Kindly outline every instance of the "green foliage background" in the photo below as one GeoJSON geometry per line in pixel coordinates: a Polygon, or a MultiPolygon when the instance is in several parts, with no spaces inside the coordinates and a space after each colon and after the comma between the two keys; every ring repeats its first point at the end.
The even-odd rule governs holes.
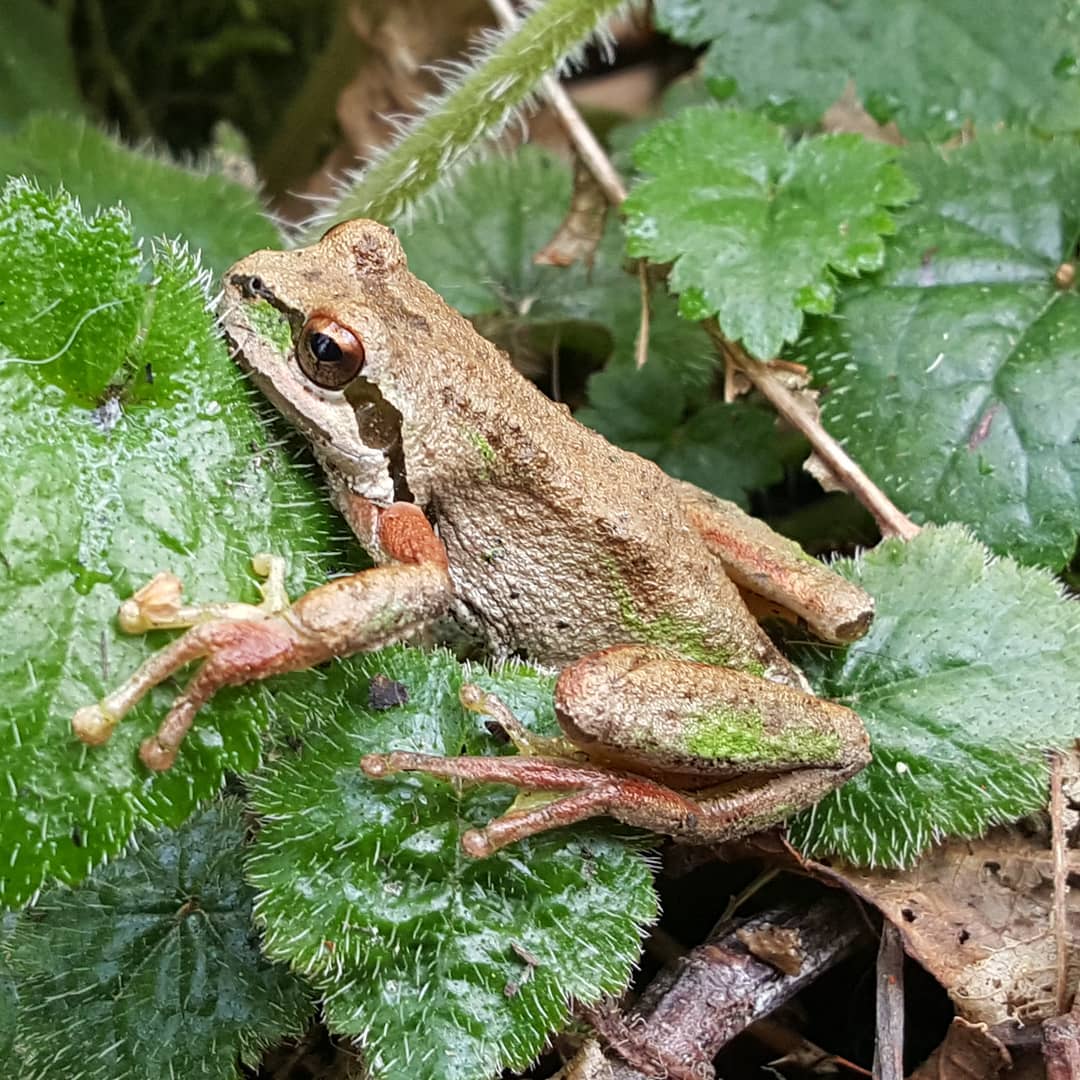
{"type": "MultiPolygon", "coordinates": [[[[172,692],[157,690],[100,750],[72,741],[70,713],[102,693],[165,640],[123,637],[113,628],[116,605],[162,567],[177,571],[197,599],[257,598],[247,559],[265,548],[286,556],[293,594],[356,562],[309,461],[238,377],[213,326],[213,278],[247,251],[289,243],[256,194],[224,169],[244,138],[202,146],[194,167],[104,133],[100,108],[112,107],[133,136],[199,141],[222,116],[241,122],[255,150],[273,135],[277,102],[316,68],[327,28],[295,5],[224,4],[196,15],[149,4],[135,30],[169,42],[162,53],[120,52],[133,86],[207,80],[205,100],[181,116],[165,97],[104,86],[93,50],[71,51],[83,10],[19,0],[0,11],[0,165],[13,177],[0,200],[0,679],[0,906],[0,1056],[17,1058],[21,1076],[233,1076],[266,1045],[303,1029],[317,996],[331,1030],[360,1038],[373,1076],[482,1078],[526,1063],[567,1020],[569,1003],[621,990],[656,907],[641,843],[602,824],[542,836],[481,863],[462,863],[458,835],[510,804],[506,788],[456,789],[425,776],[374,784],[354,768],[360,753],[398,746],[440,752],[506,753],[453,696],[466,672],[446,654],[401,649],[221,695],[201,715],[174,771],[148,777],[134,755],[172,692]],[[404,685],[409,701],[387,712],[368,708],[367,686],[378,673],[404,685]],[[242,799],[211,801],[232,773],[242,799]]],[[[375,172],[351,189],[344,206],[409,202],[396,222],[414,270],[543,380],[557,366],[579,419],[679,476],[755,510],[786,506],[805,447],[757,400],[724,401],[704,317],[765,359],[777,353],[806,364],[821,391],[823,422],[924,532],[838,564],[877,598],[871,634],[848,650],[796,647],[817,691],[857,709],[874,738],[874,764],[790,826],[804,852],[903,866],[944,835],[972,835],[1043,805],[1046,751],[1077,736],[1080,619],[1050,572],[1069,573],[1080,525],[1080,309],[1070,275],[1080,237],[1080,24],[1073,5],[934,0],[738,3],[659,0],[658,24],[676,40],[706,47],[700,77],[666,94],[659,115],[614,132],[618,160],[635,177],[624,220],[611,216],[592,264],[561,269],[533,263],[569,202],[570,169],[532,147],[453,169],[430,169],[432,145],[450,161],[475,157],[483,129],[469,107],[432,112],[387,157],[411,187],[388,193],[375,172]],[[909,144],[899,148],[815,130],[849,79],[874,119],[896,122],[909,144]],[[642,294],[626,256],[651,260],[649,362],[633,365],[642,294]]],[[[475,73],[493,125],[534,85],[540,70],[612,5],[557,0],[577,20],[506,83],[495,66],[475,73]]],[[[550,680],[520,667],[481,674],[536,729],[551,732],[550,680]]],[[[798,508],[803,539],[827,551],[847,510],[837,499],[798,508]]]]}

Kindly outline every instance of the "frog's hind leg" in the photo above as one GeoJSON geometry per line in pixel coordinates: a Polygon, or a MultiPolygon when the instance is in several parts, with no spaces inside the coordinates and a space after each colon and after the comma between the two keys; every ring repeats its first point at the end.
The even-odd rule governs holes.
{"type": "Polygon", "coordinates": [[[735,789],[712,789],[689,795],[639,775],[619,772],[601,766],[572,764],[563,760],[525,757],[445,757],[400,751],[364,756],[360,766],[371,777],[380,778],[400,772],[416,771],[469,783],[509,783],[529,792],[567,792],[541,804],[512,810],[481,828],[466,830],[461,839],[462,848],[470,857],[485,858],[504,846],[533,835],[598,816],[610,816],[623,823],[698,843],[717,843],[758,831],[780,822],[797,809],[819,799],[843,782],[854,769],[810,769],[762,780],[745,782],[735,789]]]}
{"type": "Polygon", "coordinates": [[[361,768],[374,779],[402,772],[416,771],[468,783],[508,783],[530,793],[568,793],[537,804],[524,809],[513,809],[482,828],[465,831],[461,840],[464,851],[474,857],[484,857],[509,844],[529,836],[597,816],[609,815],[630,824],[638,824],[634,807],[650,806],[649,827],[659,831],[684,834],[698,816],[698,804],[680,793],[639,775],[618,773],[600,766],[573,763],[564,759],[523,756],[507,757],[445,757],[396,750],[388,754],[368,754],[361,760],[361,768]]]}
{"type": "Polygon", "coordinates": [[[697,530],[709,551],[720,560],[728,576],[739,588],[749,608],[760,618],[771,613],[801,619],[821,640],[842,645],[861,638],[871,624],[874,608],[873,599],[860,587],[807,553],[794,541],[775,532],[762,521],[751,516],[735,504],[704,491],[687,482],[673,482],[685,519],[697,530]]]}
{"type": "Polygon", "coordinates": [[[467,707],[491,717],[508,732],[519,752],[517,756],[448,758],[411,752],[366,755],[360,765],[373,778],[412,770],[462,782],[512,784],[526,793],[501,818],[462,835],[466,853],[481,857],[524,837],[596,816],[611,816],[624,823],[700,843],[715,843],[765,828],[814,803],[864,766],[869,759],[868,736],[852,711],[789,687],[740,672],[681,659],[656,646],[616,646],[584,657],[562,670],[555,688],[554,709],[567,738],[542,738],[525,732],[497,697],[482,692],[461,695],[467,707]]]}

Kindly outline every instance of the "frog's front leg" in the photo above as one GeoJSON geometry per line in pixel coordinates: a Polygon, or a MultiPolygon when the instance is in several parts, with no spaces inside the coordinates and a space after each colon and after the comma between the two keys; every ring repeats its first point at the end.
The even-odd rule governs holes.
{"type": "Polygon", "coordinates": [[[223,604],[180,606],[180,581],[171,575],[160,575],[121,608],[121,625],[132,633],[160,627],[190,626],[186,633],[146,661],[125,684],[99,702],[78,710],[71,724],[79,739],[94,746],[106,742],[117,722],[153,687],[193,660],[204,660],[185,689],[176,699],[155,735],[144,740],[139,755],[151,770],[169,769],[199,708],[224,686],[243,684],[285,672],[305,669],[334,658],[380,648],[418,631],[445,612],[451,600],[452,588],[445,549],[421,510],[413,504],[396,503],[382,510],[369,505],[353,507],[357,514],[365,512],[373,519],[369,531],[373,545],[390,563],[318,586],[290,605],[284,595],[281,566],[271,559],[256,568],[268,573],[263,605],[223,604]]]}
{"type": "Polygon", "coordinates": [[[868,738],[858,717],[848,709],[789,687],[739,672],[675,658],[661,649],[622,645],[587,657],[563,670],[555,689],[556,714],[570,741],[589,758],[585,764],[565,756],[468,757],[450,758],[403,752],[365,756],[361,767],[374,778],[402,771],[420,771],[467,782],[510,783],[530,793],[559,793],[541,802],[534,797],[481,829],[467,831],[461,841],[466,852],[479,858],[526,836],[600,815],[695,842],[715,843],[765,828],[810,805],[849,778],[869,761],[868,738]]]}

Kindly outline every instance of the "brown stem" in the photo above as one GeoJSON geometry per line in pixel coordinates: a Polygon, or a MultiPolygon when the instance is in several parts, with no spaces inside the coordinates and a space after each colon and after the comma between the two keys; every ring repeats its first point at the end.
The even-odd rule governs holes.
{"type": "MultiPolygon", "coordinates": [[[[702,1072],[721,1047],[761,1017],[768,1015],[848,954],[864,932],[861,921],[853,916],[851,901],[839,893],[831,893],[809,906],[794,901],[714,934],[685,958],[674,972],[662,972],[647,989],[631,1017],[637,1042],[653,1047],[666,1062],[677,1062],[685,1070],[702,1072]],[[799,967],[796,974],[786,974],[752,954],[741,940],[776,930],[787,932],[798,940],[799,967]]],[[[624,1062],[611,1062],[611,1080],[640,1080],[645,1074],[624,1062]]]]}
{"type": "Polygon", "coordinates": [[[1069,936],[1067,920],[1067,855],[1064,823],[1063,756],[1059,751],[1051,755],[1050,812],[1053,864],[1053,926],[1055,938],[1056,970],[1055,1015],[1065,1014],[1068,1004],[1068,960],[1069,936]]]}
{"type": "Polygon", "coordinates": [[[826,431],[812,411],[800,397],[789,389],[769,365],[750,356],[740,345],[725,338],[715,320],[710,318],[704,324],[714,343],[730,363],[740,369],[786,421],[805,436],[818,456],[828,467],[838,482],[860,502],[874,517],[883,536],[896,536],[909,541],[920,532],[920,528],[897,507],[865,473],[836,440],[826,431]]]}
{"type": "Polygon", "coordinates": [[[877,962],[876,1031],[873,1077],[877,1080],[903,1080],[903,1053],[905,1012],[904,1003],[904,951],[900,932],[886,919],[882,926],[877,962]]]}
{"type": "MultiPolygon", "coordinates": [[[[612,206],[619,207],[627,195],[627,189],[621,177],[571,99],[554,75],[547,75],[541,81],[542,90],[551,108],[577,153],[594,177],[612,206]]],[[[505,28],[512,29],[518,25],[519,19],[508,0],[487,0],[499,23],[505,28]]]]}

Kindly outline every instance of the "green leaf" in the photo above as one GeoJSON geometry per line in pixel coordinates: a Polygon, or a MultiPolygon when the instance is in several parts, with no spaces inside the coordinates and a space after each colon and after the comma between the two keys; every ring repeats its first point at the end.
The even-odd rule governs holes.
{"type": "Polygon", "coordinates": [[[579,262],[569,267],[538,265],[532,259],[549,242],[564,217],[570,201],[571,175],[568,166],[545,152],[526,145],[511,158],[493,157],[478,161],[457,177],[452,187],[424,200],[396,225],[409,259],[409,268],[465,316],[481,319],[486,329],[497,319],[501,343],[511,344],[525,334],[547,329],[547,339],[578,324],[594,324],[602,330],[596,355],[603,360],[610,352],[614,343],[631,351],[640,313],[640,292],[637,279],[623,270],[617,224],[610,221],[592,268],[579,262]]]}
{"type": "Polygon", "coordinates": [[[45,188],[62,185],[90,211],[122,202],[138,236],[176,236],[201,252],[202,261],[218,275],[236,260],[258,248],[281,246],[281,237],[252,191],[222,176],[181,167],[161,158],[127,148],[81,120],[50,116],[35,116],[17,133],[0,137],[0,173],[30,176],[45,188]]]}
{"type": "Polygon", "coordinates": [[[245,828],[239,804],[229,801],[206,810],[179,829],[142,834],[134,852],[101,868],[75,891],[53,889],[19,919],[10,947],[20,995],[18,1048],[23,1058],[22,1080],[68,1076],[91,1080],[136,1080],[166,1077],[238,1078],[237,1059],[253,1066],[265,1045],[302,1031],[312,1007],[302,981],[263,957],[251,919],[252,891],[241,878],[245,828]]]}
{"type": "Polygon", "coordinates": [[[65,20],[61,12],[35,0],[6,0],[0,8],[0,130],[11,128],[22,122],[28,113],[38,110],[60,110],[77,113],[83,109],[76,81],[73,57],[67,41],[65,20]]]}
{"type": "Polygon", "coordinates": [[[250,770],[260,759],[260,733],[280,706],[265,689],[225,692],[203,711],[173,770],[151,776],[136,758],[137,746],[159,723],[176,688],[160,687],[119,727],[107,747],[89,748],[75,740],[69,727],[73,711],[100,698],[165,641],[165,635],[128,637],[114,625],[118,604],[161,569],[173,569],[196,600],[258,599],[248,560],[257,551],[274,551],[286,557],[293,594],[323,580],[325,560],[343,526],[329,513],[322,495],[273,448],[252,410],[250,395],[216,333],[197,260],[172,245],[158,246],[153,263],[140,261],[124,214],[108,209],[85,221],[68,195],[48,196],[25,182],[12,182],[0,197],[0,452],[8,481],[0,487],[0,811],[0,906],[21,906],[51,876],[72,884],[125,845],[137,823],[177,825],[221,785],[225,772],[250,770]]]}
{"type": "Polygon", "coordinates": [[[970,123],[985,131],[999,124],[1033,125],[1045,131],[1076,131],[1080,126],[1080,29],[1070,0],[1049,0],[1032,9],[1009,0],[895,0],[887,5],[871,0],[738,0],[720,5],[708,0],[658,0],[658,25],[682,42],[711,45],[704,60],[704,75],[714,85],[724,85],[743,106],[764,109],[779,122],[812,127],[853,79],[857,94],[879,121],[895,119],[908,137],[942,138],[970,123]]]}
{"type": "Polygon", "coordinates": [[[832,309],[836,272],[853,276],[881,266],[885,254],[881,236],[895,231],[893,218],[886,208],[909,201],[916,192],[892,159],[895,149],[847,135],[807,139],[789,148],[780,130],[761,118],[703,105],[691,108],[650,130],[635,147],[636,161],[649,178],[637,184],[625,204],[629,254],[673,265],[669,284],[679,295],[682,315],[697,320],[716,314],[727,337],[740,340],[758,357],[770,358],[799,335],[804,312],[824,313],[832,309]]]}
{"type": "Polygon", "coordinates": [[[835,319],[812,323],[799,356],[830,389],[823,399],[823,420],[865,469],[915,520],[964,521],[997,552],[1059,569],[1071,559],[1080,523],[1080,383],[1075,376],[1080,344],[1080,295],[1054,285],[1058,264],[1074,258],[1080,230],[1080,152],[1072,144],[1048,144],[1026,136],[986,136],[944,157],[930,150],[908,150],[904,164],[926,195],[905,215],[881,276],[845,290],[835,319]]]}
{"type": "Polygon", "coordinates": [[[812,855],[838,854],[859,865],[908,866],[931,844],[947,835],[977,836],[992,824],[1010,821],[1045,805],[1047,773],[1043,750],[1070,744],[1080,732],[1080,623],[1076,601],[1065,599],[1057,582],[1045,572],[1020,566],[1009,559],[991,560],[988,551],[958,526],[926,529],[911,542],[887,541],[855,562],[841,561],[836,568],[874,595],[878,611],[868,635],[845,651],[804,650],[797,658],[820,694],[849,704],[864,720],[872,738],[873,762],[846,785],[792,822],[793,843],[812,855]]]}
{"type": "Polygon", "coordinates": [[[548,1032],[566,1024],[569,998],[586,1001],[623,989],[637,954],[640,929],[656,915],[648,867],[631,845],[620,841],[603,824],[543,834],[475,862],[460,853],[460,834],[507,809],[513,789],[486,785],[464,788],[418,773],[372,782],[357,767],[363,753],[397,748],[443,754],[500,752],[501,747],[485,731],[482,718],[465,712],[456,696],[464,675],[501,695],[527,726],[554,731],[550,679],[513,665],[494,675],[462,668],[447,654],[395,648],[333,667],[324,674],[322,715],[305,734],[301,752],[274,761],[258,776],[253,802],[265,821],[249,859],[249,878],[260,890],[255,911],[265,926],[265,949],[304,972],[325,995],[324,1012],[330,1030],[362,1037],[368,1069],[379,1080],[483,1080],[505,1067],[521,1068],[540,1052],[548,1032]],[[379,673],[404,686],[408,702],[379,712],[368,707],[368,681],[379,673]]]}

